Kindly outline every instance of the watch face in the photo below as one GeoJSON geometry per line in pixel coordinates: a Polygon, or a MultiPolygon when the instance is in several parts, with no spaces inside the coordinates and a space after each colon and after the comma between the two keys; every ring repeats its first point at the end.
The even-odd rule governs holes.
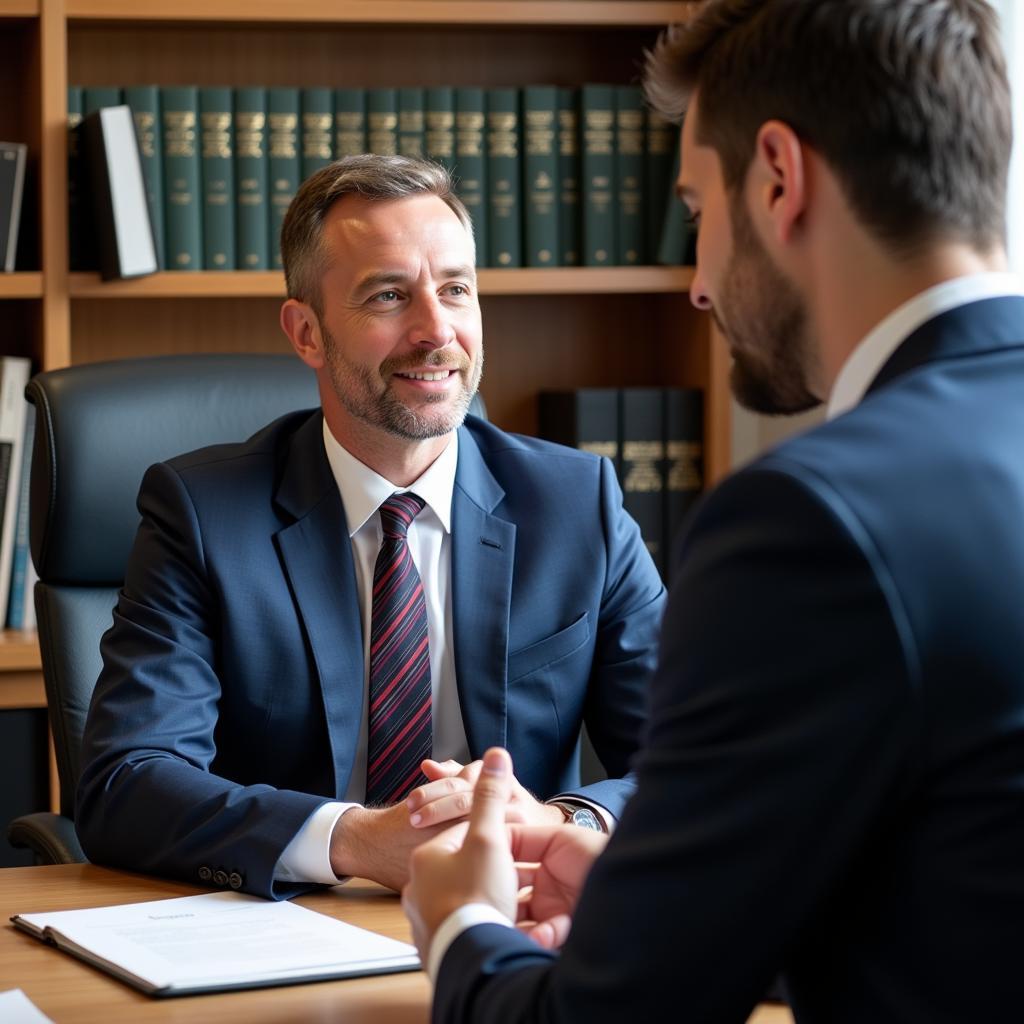
{"type": "Polygon", "coordinates": [[[576,809],[571,818],[571,822],[576,826],[589,829],[600,832],[604,831],[595,813],[589,809],[583,808],[576,809]]]}

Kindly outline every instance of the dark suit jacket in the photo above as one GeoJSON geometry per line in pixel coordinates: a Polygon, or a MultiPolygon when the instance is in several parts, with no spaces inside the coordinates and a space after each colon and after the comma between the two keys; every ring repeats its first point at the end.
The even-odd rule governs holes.
{"type": "Polygon", "coordinates": [[[813,1024],[1008,1021],[1024,1016],[1024,527],[1024,298],[976,302],[933,319],[903,342],[858,408],[781,447],[727,481],[702,504],[684,542],[666,616],[645,746],[637,761],[637,792],[588,879],[563,956],[555,961],[512,931],[488,924],[459,936],[442,962],[434,1007],[436,1022],[683,1020],[742,1023],[778,971],[784,972],[796,1018],[813,1024]]]}
{"type": "MultiPolygon", "coordinates": [[[[104,663],[85,730],[76,824],[86,855],[97,862],[198,881],[220,871],[257,895],[288,896],[305,887],[273,884],[275,862],[310,814],[327,799],[344,797],[364,704],[363,635],[344,509],[324,451],[321,413],[285,416],[244,444],[212,447],[150,468],[138,497],[142,520],[113,622],[101,645],[104,663]]],[[[609,462],[546,442],[511,436],[472,416],[461,432],[452,515],[452,579],[455,663],[462,715],[473,756],[498,743],[516,753],[521,783],[543,798],[575,789],[617,815],[633,786],[623,776],[638,745],[665,593],[634,522],[625,513],[609,462]],[[583,721],[611,778],[580,791],[575,749],[583,721]]]]}

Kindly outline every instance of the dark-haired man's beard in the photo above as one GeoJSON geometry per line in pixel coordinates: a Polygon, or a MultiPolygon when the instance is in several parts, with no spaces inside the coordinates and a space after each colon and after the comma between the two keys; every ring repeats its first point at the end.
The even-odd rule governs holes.
{"type": "Polygon", "coordinates": [[[321,326],[326,360],[333,389],[345,410],[356,419],[406,440],[424,440],[447,434],[461,426],[479,386],[483,367],[483,350],[479,350],[474,363],[462,348],[436,349],[425,355],[387,359],[374,371],[350,361],[325,327],[321,326]],[[418,406],[412,407],[403,402],[391,388],[390,381],[395,372],[425,369],[448,369],[458,373],[460,383],[454,394],[434,394],[426,396],[418,406]]]}
{"type": "Polygon", "coordinates": [[[818,375],[818,357],[809,334],[806,306],[798,291],[774,264],[758,238],[741,200],[737,199],[729,206],[733,226],[732,253],[724,273],[719,297],[712,314],[719,328],[730,344],[733,358],[730,381],[734,395],[741,405],[755,412],[773,415],[798,413],[820,404],[821,399],[812,392],[811,383],[818,375]]]}

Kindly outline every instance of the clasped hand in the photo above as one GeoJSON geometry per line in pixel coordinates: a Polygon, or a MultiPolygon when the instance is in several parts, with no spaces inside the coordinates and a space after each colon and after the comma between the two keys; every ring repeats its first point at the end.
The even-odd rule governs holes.
{"type": "Polygon", "coordinates": [[[436,929],[455,909],[468,903],[484,903],[492,905],[544,947],[559,947],[568,935],[573,911],[587,873],[608,839],[605,835],[561,824],[537,826],[508,822],[508,811],[516,786],[509,754],[500,748],[491,748],[477,770],[468,820],[444,831],[420,845],[410,857],[410,881],[403,891],[403,906],[412,924],[414,939],[425,963],[436,929]]]}

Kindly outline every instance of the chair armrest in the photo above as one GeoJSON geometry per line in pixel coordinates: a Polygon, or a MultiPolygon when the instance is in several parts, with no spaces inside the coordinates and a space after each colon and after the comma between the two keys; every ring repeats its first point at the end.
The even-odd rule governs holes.
{"type": "Polygon", "coordinates": [[[78,841],[73,821],[66,817],[49,812],[36,812],[16,818],[8,825],[7,838],[13,847],[32,850],[36,864],[67,864],[88,862],[78,841]]]}

